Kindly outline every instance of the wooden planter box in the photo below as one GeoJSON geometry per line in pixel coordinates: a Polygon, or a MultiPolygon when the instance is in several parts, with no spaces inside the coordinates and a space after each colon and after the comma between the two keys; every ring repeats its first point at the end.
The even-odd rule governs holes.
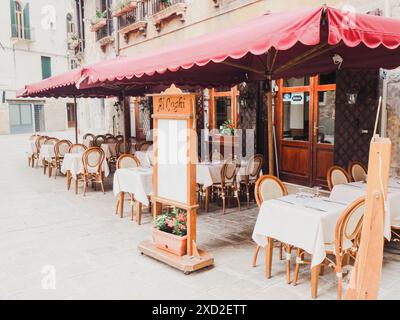
{"type": "Polygon", "coordinates": [[[156,247],[177,255],[180,256],[184,256],[187,252],[187,236],[183,237],[168,233],[159,230],[153,227],[152,232],[152,236],[156,247]]]}
{"type": "Polygon", "coordinates": [[[122,8],[116,11],[111,15],[114,17],[119,17],[126,13],[130,12],[131,11],[135,8],[137,7],[137,2],[136,0],[132,0],[129,4],[122,8]]]}
{"type": "Polygon", "coordinates": [[[107,20],[108,19],[104,18],[100,20],[96,23],[91,26],[91,31],[94,32],[95,32],[103,27],[107,25],[107,20]]]}

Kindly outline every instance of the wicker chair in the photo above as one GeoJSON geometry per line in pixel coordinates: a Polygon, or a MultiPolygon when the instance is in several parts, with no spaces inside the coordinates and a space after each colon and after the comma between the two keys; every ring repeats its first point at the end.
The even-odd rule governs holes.
{"type": "Polygon", "coordinates": [[[118,142],[123,142],[124,140],[124,136],[122,135],[117,135],[116,138],[118,142]]]}
{"type": "Polygon", "coordinates": [[[367,168],[360,162],[358,162],[354,161],[356,162],[351,162],[349,165],[348,172],[354,182],[363,181],[366,179],[367,175],[367,168]]]}
{"type": "Polygon", "coordinates": [[[68,153],[81,153],[83,154],[87,149],[87,147],[83,144],[72,144],[69,148],[68,153]]]}
{"type": "Polygon", "coordinates": [[[221,169],[221,183],[216,183],[212,185],[213,189],[217,190],[218,197],[222,199],[223,209],[223,215],[226,211],[226,197],[232,197],[236,198],[238,204],[239,212],[241,208],[239,193],[239,186],[236,179],[237,173],[237,164],[235,160],[227,160],[224,164],[221,169]]]}
{"type": "MultiPolygon", "coordinates": [[[[288,191],[286,187],[277,177],[270,175],[262,175],[257,181],[255,187],[255,197],[258,207],[260,207],[264,201],[270,200],[286,196],[288,195],[288,191]]],[[[278,241],[276,241],[276,244],[279,249],[279,259],[282,260],[282,252],[284,247],[287,254],[286,257],[286,269],[287,283],[290,283],[290,255],[293,248],[292,246],[278,241]]],[[[257,258],[259,251],[261,247],[257,244],[253,257],[252,266],[254,267],[256,266],[257,258]]]]}
{"type": "Polygon", "coordinates": [[[61,140],[56,143],[54,147],[55,154],[55,158],[54,159],[51,163],[49,167],[49,176],[53,175],[52,174],[52,170],[55,169],[55,174],[54,176],[56,180],[57,174],[58,173],[62,172],[61,171],[62,162],[66,153],[68,153],[69,150],[72,144],[69,140],[61,140]]]}
{"type": "MultiPolygon", "coordinates": [[[[50,159],[43,159],[44,174],[46,174],[47,168],[49,168],[48,175],[50,178],[51,176],[51,172],[50,168],[53,161],[55,161],[55,156],[50,159]]],[[[50,137],[46,139],[43,145],[49,145],[53,147],[54,149],[55,145],[60,141],[58,139],[53,137],[50,137]]]]}
{"type": "MultiPolygon", "coordinates": [[[[359,247],[359,243],[361,235],[363,217],[365,208],[365,198],[359,198],[347,207],[342,214],[336,224],[335,233],[335,238],[334,242],[325,244],[326,250],[326,258],[323,264],[333,268],[338,279],[338,290],[337,297],[339,301],[342,297],[343,277],[343,269],[349,266],[351,258],[355,262],[359,247]]],[[[299,269],[301,264],[310,264],[310,261],[304,261],[305,250],[298,248],[297,253],[295,270],[294,274],[293,285],[297,284],[299,269]]]]}
{"type": "Polygon", "coordinates": [[[103,164],[105,156],[104,152],[101,148],[97,147],[91,147],[86,150],[83,154],[82,160],[83,162],[83,173],[78,174],[75,179],[75,193],[78,194],[78,182],[81,181],[83,182],[84,192],[85,197],[89,181],[95,187],[96,184],[100,184],[102,190],[105,195],[104,185],[103,164]]]}
{"type": "MultiPolygon", "coordinates": [[[[127,154],[122,154],[118,159],[116,164],[116,168],[119,169],[133,168],[140,167],[140,162],[135,155],[127,154]]],[[[123,210],[124,204],[122,200],[121,202],[119,197],[116,205],[116,209],[115,214],[118,214],[118,210],[120,211],[120,215],[122,219],[123,217],[123,210]]],[[[130,193],[130,204],[131,208],[130,215],[131,221],[133,221],[134,211],[134,206],[135,202],[134,195],[130,193]]],[[[141,223],[141,216],[140,212],[137,212],[136,221],[140,226],[141,223]]]]}
{"type": "MultiPolygon", "coordinates": [[[[246,193],[247,204],[247,208],[251,207],[250,206],[250,193],[251,189],[255,186],[255,184],[259,177],[264,161],[263,156],[259,154],[257,154],[249,159],[245,171],[245,175],[239,176],[240,180],[240,184],[243,185],[244,189],[246,193]]],[[[241,190],[243,190],[242,187],[241,190]]]]}
{"type": "Polygon", "coordinates": [[[37,134],[33,134],[29,139],[29,141],[35,147],[30,148],[30,150],[28,152],[28,166],[33,168],[35,159],[37,159],[36,156],[37,149],[36,146],[36,140],[41,136],[37,134]]]}
{"type": "Polygon", "coordinates": [[[127,143],[124,144],[124,142],[118,141],[118,143],[116,145],[116,153],[118,157],[124,154],[129,154],[131,150],[131,144],[127,142],[127,143]]]}
{"type": "Polygon", "coordinates": [[[48,138],[48,136],[40,136],[40,137],[36,139],[35,144],[36,148],[36,152],[34,153],[33,162],[32,166],[34,166],[34,163],[36,159],[36,167],[38,167],[38,165],[40,153],[41,146],[43,145],[48,138]]]}
{"type": "Polygon", "coordinates": [[[337,166],[333,166],[328,170],[327,177],[328,186],[330,191],[332,191],[333,187],[336,185],[342,184],[346,184],[351,182],[351,180],[347,172],[342,168],[337,166]]]}
{"type": "Polygon", "coordinates": [[[136,150],[139,151],[147,151],[151,148],[152,144],[152,142],[146,141],[142,142],[141,142],[136,145],[136,150]]]}
{"type": "Polygon", "coordinates": [[[101,147],[101,145],[105,143],[107,138],[103,135],[97,135],[94,141],[94,146],[101,147]]]}
{"type": "Polygon", "coordinates": [[[87,147],[92,147],[94,145],[95,135],[90,133],[86,133],[83,137],[84,145],[87,147]]]}

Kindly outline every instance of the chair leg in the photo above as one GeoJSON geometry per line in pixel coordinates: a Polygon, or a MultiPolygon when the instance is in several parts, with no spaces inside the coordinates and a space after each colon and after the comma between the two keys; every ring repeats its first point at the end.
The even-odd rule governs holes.
{"type": "Polygon", "coordinates": [[[252,265],[254,267],[256,267],[256,265],[258,254],[260,250],[261,246],[257,245],[254,252],[253,256],[252,265]]]}
{"type": "Polygon", "coordinates": [[[104,183],[102,178],[100,182],[100,183],[103,194],[105,194],[104,183]]]}
{"type": "Polygon", "coordinates": [[[43,161],[44,175],[46,175],[47,169],[47,165],[45,161],[43,161]]]}
{"type": "Polygon", "coordinates": [[[88,186],[88,182],[85,177],[84,181],[84,185],[83,196],[86,196],[87,186],[88,186]]]}
{"type": "Polygon", "coordinates": [[[285,245],[286,257],[286,274],[287,282],[289,285],[291,281],[290,276],[290,272],[291,270],[290,265],[292,246],[287,244],[285,245]]]}
{"type": "Polygon", "coordinates": [[[137,202],[136,207],[136,221],[138,225],[141,225],[141,221],[142,207],[142,202],[141,204],[138,200],[137,202]]]}
{"type": "Polygon", "coordinates": [[[134,220],[133,216],[134,218],[134,201],[133,194],[130,194],[130,220],[132,221],[134,220]]]}
{"type": "Polygon", "coordinates": [[[283,243],[281,242],[279,242],[279,257],[278,255],[279,260],[283,260],[283,243]]]}
{"type": "Polygon", "coordinates": [[[237,191],[235,191],[235,196],[237,200],[239,212],[241,209],[241,205],[239,196],[239,192],[237,191]]]}
{"type": "Polygon", "coordinates": [[[118,214],[119,204],[120,202],[121,201],[117,200],[115,212],[116,216],[118,214]]]}
{"type": "Polygon", "coordinates": [[[273,253],[274,243],[273,239],[268,237],[267,240],[267,245],[265,251],[266,271],[265,269],[266,275],[267,279],[271,278],[272,272],[272,265],[273,253]]]}
{"type": "Polygon", "coordinates": [[[124,198],[125,194],[124,192],[120,192],[119,208],[120,210],[120,218],[123,218],[124,202],[124,198]]]}
{"type": "Polygon", "coordinates": [[[78,177],[76,177],[75,182],[75,194],[78,194],[78,177]]]}
{"type": "Polygon", "coordinates": [[[51,178],[52,174],[52,168],[51,164],[49,164],[48,171],[48,177],[51,178]]]}
{"type": "Polygon", "coordinates": [[[225,194],[223,190],[222,195],[223,209],[223,214],[225,214],[226,208],[226,203],[225,194]]]}
{"type": "Polygon", "coordinates": [[[249,186],[250,185],[246,184],[246,189],[247,205],[247,209],[251,208],[250,207],[250,193],[249,186]]]}
{"type": "Polygon", "coordinates": [[[293,286],[296,286],[297,284],[298,276],[299,274],[300,262],[302,254],[302,250],[299,248],[298,247],[296,254],[296,261],[294,273],[293,282],[292,281],[293,286]]]}

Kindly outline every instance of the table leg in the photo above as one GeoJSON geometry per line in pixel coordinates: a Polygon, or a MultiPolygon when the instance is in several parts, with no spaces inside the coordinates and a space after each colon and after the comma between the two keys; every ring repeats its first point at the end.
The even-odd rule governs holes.
{"type": "Polygon", "coordinates": [[[272,263],[273,253],[274,244],[272,238],[268,237],[267,240],[267,245],[265,249],[265,254],[266,272],[266,276],[268,279],[271,278],[272,263]]]}
{"type": "Polygon", "coordinates": [[[210,189],[212,187],[207,187],[205,191],[205,212],[208,212],[209,207],[209,203],[210,189]]]}
{"type": "Polygon", "coordinates": [[[138,201],[136,201],[136,221],[138,225],[141,225],[141,221],[142,209],[142,203],[138,201]]]}
{"type": "Polygon", "coordinates": [[[120,192],[120,205],[119,203],[120,207],[120,218],[123,218],[124,202],[124,197],[125,193],[124,192],[120,192]]]}
{"type": "Polygon", "coordinates": [[[313,299],[315,299],[317,298],[318,288],[318,282],[320,270],[320,265],[317,265],[311,269],[311,294],[313,299]]]}
{"type": "Polygon", "coordinates": [[[70,190],[71,185],[71,181],[72,179],[70,170],[68,170],[67,173],[67,190],[70,190]]]}

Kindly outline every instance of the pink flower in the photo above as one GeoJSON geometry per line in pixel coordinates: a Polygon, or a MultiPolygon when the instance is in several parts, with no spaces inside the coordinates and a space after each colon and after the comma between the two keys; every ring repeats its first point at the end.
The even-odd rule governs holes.
{"type": "Polygon", "coordinates": [[[186,229],[185,225],[181,224],[180,226],[179,224],[179,229],[181,230],[185,230],[186,229]]]}
{"type": "Polygon", "coordinates": [[[172,228],[173,226],[174,228],[175,223],[175,219],[171,219],[168,224],[168,227],[172,228]]]}
{"type": "Polygon", "coordinates": [[[180,213],[178,216],[178,221],[183,222],[187,221],[186,220],[185,216],[183,215],[185,214],[180,213]]]}

